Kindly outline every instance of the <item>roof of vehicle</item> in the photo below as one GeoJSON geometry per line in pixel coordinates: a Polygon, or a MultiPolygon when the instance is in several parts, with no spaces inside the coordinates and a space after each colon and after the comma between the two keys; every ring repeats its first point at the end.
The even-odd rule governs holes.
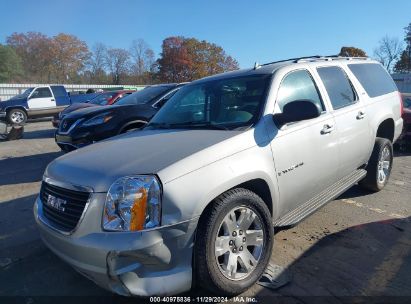
{"type": "Polygon", "coordinates": [[[184,85],[190,83],[188,82],[184,82],[180,83],[167,83],[155,84],[146,86],[145,88],[152,87],[160,86],[164,86],[175,87],[184,85]]]}
{"type": "Polygon", "coordinates": [[[256,62],[253,68],[249,68],[218,74],[200,79],[193,82],[194,83],[200,83],[204,81],[214,80],[221,79],[229,77],[244,76],[259,74],[271,74],[280,68],[286,66],[294,64],[311,62],[338,61],[356,61],[354,62],[363,61],[371,61],[371,59],[367,57],[344,57],[336,55],[326,56],[315,55],[313,56],[307,56],[282,60],[268,63],[260,64],[256,62]]]}
{"type": "MultiPolygon", "coordinates": [[[[138,91],[136,90],[117,90],[113,92],[120,94],[125,93],[132,93],[138,91]]],[[[108,92],[110,91],[105,91],[108,92]]]]}

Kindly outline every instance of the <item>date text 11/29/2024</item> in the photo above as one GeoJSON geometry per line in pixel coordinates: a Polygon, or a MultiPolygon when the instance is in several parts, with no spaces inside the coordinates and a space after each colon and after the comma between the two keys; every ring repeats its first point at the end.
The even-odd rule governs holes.
{"type": "Polygon", "coordinates": [[[222,303],[227,302],[230,300],[236,303],[256,303],[258,302],[257,298],[253,297],[245,297],[239,296],[231,298],[226,297],[212,296],[199,296],[195,297],[185,296],[167,296],[165,297],[150,297],[150,303],[222,303]]]}

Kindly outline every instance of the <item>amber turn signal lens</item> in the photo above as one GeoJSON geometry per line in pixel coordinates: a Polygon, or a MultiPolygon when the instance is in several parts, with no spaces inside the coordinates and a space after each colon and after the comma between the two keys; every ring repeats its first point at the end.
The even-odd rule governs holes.
{"type": "Polygon", "coordinates": [[[145,221],[146,217],[147,199],[147,193],[146,189],[142,188],[140,193],[136,193],[134,201],[131,211],[130,230],[132,231],[136,231],[143,230],[144,228],[145,221]]]}

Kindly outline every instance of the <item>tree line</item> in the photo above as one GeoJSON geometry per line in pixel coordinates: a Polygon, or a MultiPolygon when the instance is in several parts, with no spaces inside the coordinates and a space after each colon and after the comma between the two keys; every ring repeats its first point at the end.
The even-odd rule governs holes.
{"type": "Polygon", "coordinates": [[[143,39],[137,39],[133,41],[128,49],[108,47],[102,43],[97,43],[89,48],[87,44],[76,36],[62,33],[52,37],[36,32],[28,32],[26,33],[14,33],[6,38],[6,45],[0,45],[0,82],[41,83],[82,83],[105,84],[149,84],[163,82],[180,82],[189,81],[218,73],[234,70],[239,68],[237,61],[226,53],[222,47],[204,40],[179,36],[163,39],[161,55],[157,59],[155,53],[143,39]]]}
{"type": "MultiPolygon", "coordinates": [[[[28,32],[26,33],[14,33],[7,37],[4,45],[0,44],[0,82],[39,83],[67,83],[122,84],[150,84],[164,82],[179,82],[190,81],[214,74],[239,69],[238,63],[234,58],[227,54],[222,47],[208,41],[180,36],[167,37],[163,41],[158,59],[149,45],[142,39],[133,40],[128,49],[108,47],[102,43],[97,43],[90,48],[86,43],[75,36],[63,33],[50,37],[38,32],[28,32]]],[[[379,61],[391,72],[411,73],[411,22],[404,30],[404,37],[403,41],[395,37],[384,36],[374,50],[374,58],[379,61]]],[[[360,48],[343,46],[339,52],[339,56],[349,56],[364,57],[368,55],[360,48]]]]}
{"type": "MultiPolygon", "coordinates": [[[[380,39],[377,46],[374,50],[373,54],[375,59],[381,63],[389,72],[402,73],[411,73],[411,22],[404,29],[404,37],[402,42],[398,37],[391,37],[387,35],[380,39]]],[[[361,56],[359,57],[367,56],[365,52],[360,49],[352,48],[350,49],[354,49],[355,56],[361,56]]],[[[344,50],[342,49],[339,55],[344,55],[344,50]]],[[[352,50],[348,50],[348,54],[352,50]]]]}

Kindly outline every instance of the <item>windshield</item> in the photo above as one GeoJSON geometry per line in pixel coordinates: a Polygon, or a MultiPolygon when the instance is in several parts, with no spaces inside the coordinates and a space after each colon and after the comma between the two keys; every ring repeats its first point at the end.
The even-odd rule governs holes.
{"type": "Polygon", "coordinates": [[[172,86],[151,86],[139,91],[124,97],[115,104],[118,105],[128,105],[145,104],[150,102],[156,99],[165,93],[172,88],[174,87],[172,86]]]}
{"type": "Polygon", "coordinates": [[[98,105],[107,105],[108,101],[112,98],[118,93],[116,92],[108,92],[106,93],[102,93],[97,96],[89,101],[88,103],[98,105]]]}
{"type": "Polygon", "coordinates": [[[24,91],[24,92],[13,97],[10,99],[16,99],[28,97],[31,92],[32,92],[34,88],[28,88],[28,89],[24,91]]]}
{"type": "Polygon", "coordinates": [[[407,108],[411,109],[411,98],[405,98],[404,101],[404,107],[407,108]]]}
{"type": "Polygon", "coordinates": [[[266,91],[271,75],[264,74],[220,79],[185,86],[176,93],[153,118],[146,128],[150,129],[163,128],[193,128],[234,129],[240,127],[249,126],[257,120],[265,101],[266,91]]]}

